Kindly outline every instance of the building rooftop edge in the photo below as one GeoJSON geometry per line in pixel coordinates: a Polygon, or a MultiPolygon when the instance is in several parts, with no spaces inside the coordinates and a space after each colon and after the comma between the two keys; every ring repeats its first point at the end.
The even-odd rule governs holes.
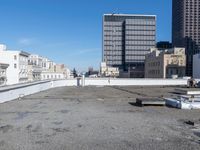
{"type": "Polygon", "coordinates": [[[4,66],[8,67],[9,65],[10,64],[2,63],[0,61],[0,66],[4,66]]]}
{"type": "Polygon", "coordinates": [[[6,49],[8,50],[4,50],[1,52],[6,52],[15,53],[19,53],[20,54],[29,56],[31,54],[27,52],[22,50],[12,50],[6,49]]]}
{"type": "Polygon", "coordinates": [[[156,17],[156,15],[152,15],[138,14],[120,14],[114,13],[112,14],[105,14],[102,16],[143,16],[156,17]]]}
{"type": "Polygon", "coordinates": [[[19,51],[20,54],[23,55],[28,56],[31,55],[27,52],[23,51],[19,51]]]}

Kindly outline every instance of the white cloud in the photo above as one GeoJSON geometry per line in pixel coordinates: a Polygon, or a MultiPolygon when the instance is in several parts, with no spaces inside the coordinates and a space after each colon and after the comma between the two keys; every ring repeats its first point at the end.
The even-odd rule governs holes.
{"type": "Polygon", "coordinates": [[[18,41],[19,44],[21,45],[25,45],[26,46],[30,45],[34,43],[34,39],[28,38],[20,38],[18,41]]]}

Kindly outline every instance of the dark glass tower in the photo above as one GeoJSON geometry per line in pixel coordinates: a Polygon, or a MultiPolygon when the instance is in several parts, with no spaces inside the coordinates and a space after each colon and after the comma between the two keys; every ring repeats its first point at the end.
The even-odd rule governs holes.
{"type": "Polygon", "coordinates": [[[156,16],[150,15],[136,15],[114,14],[105,14],[103,17],[103,59],[109,66],[118,67],[122,71],[126,72],[131,70],[133,73],[132,77],[139,78],[144,77],[144,63],[145,55],[149,52],[150,48],[155,47],[156,33],[156,16]]]}
{"type": "Polygon", "coordinates": [[[174,47],[185,47],[186,49],[187,60],[186,69],[186,75],[188,76],[192,76],[193,55],[199,52],[200,48],[200,0],[172,0],[172,27],[172,42],[174,47]]]}

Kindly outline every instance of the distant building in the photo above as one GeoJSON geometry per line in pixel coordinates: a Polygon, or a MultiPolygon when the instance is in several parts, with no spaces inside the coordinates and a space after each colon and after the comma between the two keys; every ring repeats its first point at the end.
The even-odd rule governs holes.
{"type": "Polygon", "coordinates": [[[54,80],[61,79],[65,79],[65,75],[63,73],[51,72],[42,72],[41,76],[42,80],[54,80]]]}
{"type": "Polygon", "coordinates": [[[99,76],[99,71],[98,70],[94,70],[93,67],[89,67],[91,68],[88,68],[88,72],[86,72],[85,76],[88,77],[95,78],[99,76]]]}
{"type": "Polygon", "coordinates": [[[54,62],[48,59],[49,58],[42,57],[38,55],[33,54],[29,56],[29,74],[29,81],[45,80],[50,79],[54,80],[55,79],[63,79],[70,78],[71,71],[67,68],[66,68],[64,64],[57,64],[54,62]]]}
{"type": "Polygon", "coordinates": [[[199,12],[200,1],[198,0],[172,0],[173,4],[172,21],[172,42],[174,47],[185,47],[186,51],[187,60],[186,67],[186,75],[188,76],[192,76],[193,70],[193,55],[199,53],[200,51],[200,29],[199,25],[200,21],[200,10],[199,12]]]}
{"type": "Polygon", "coordinates": [[[55,68],[55,72],[59,73],[63,73],[65,78],[70,78],[71,71],[63,64],[56,64],[55,68]]]}
{"type": "Polygon", "coordinates": [[[200,54],[197,54],[193,56],[193,77],[196,78],[200,79],[200,54]]]}
{"type": "Polygon", "coordinates": [[[47,61],[47,66],[49,66],[49,69],[47,69],[48,67],[44,70],[42,71],[41,76],[42,80],[52,80],[61,79],[65,79],[70,78],[71,72],[68,68],[66,68],[64,64],[55,64],[55,63],[51,61],[47,61]]]}
{"type": "Polygon", "coordinates": [[[107,66],[111,67],[115,67],[119,68],[120,72],[127,72],[130,70],[133,72],[131,77],[136,78],[140,78],[144,77],[144,64],[145,56],[149,51],[150,48],[155,47],[156,33],[156,16],[152,15],[148,15],[118,14],[105,14],[103,17],[103,62],[106,62],[107,66]]]}
{"type": "Polygon", "coordinates": [[[27,52],[21,51],[15,51],[7,50],[5,45],[0,45],[0,62],[3,62],[10,65],[9,66],[7,69],[7,83],[8,85],[21,83],[28,82],[28,60],[29,54],[27,52]]]}
{"type": "Polygon", "coordinates": [[[40,56],[35,54],[31,54],[29,57],[28,62],[28,77],[29,81],[36,81],[41,80],[42,66],[43,61],[42,63],[43,58],[40,56]]]}
{"type": "Polygon", "coordinates": [[[9,65],[9,64],[0,63],[0,86],[5,85],[6,85],[7,81],[7,69],[9,65]]]}
{"type": "Polygon", "coordinates": [[[51,60],[47,59],[49,58],[43,57],[42,58],[42,70],[44,71],[55,72],[56,70],[56,63],[51,60]]]}
{"type": "Polygon", "coordinates": [[[174,48],[160,51],[156,48],[152,48],[150,53],[146,55],[145,66],[145,78],[170,78],[174,76],[180,77],[184,77],[185,76],[186,60],[185,52],[185,48],[174,48]]]}
{"type": "Polygon", "coordinates": [[[119,71],[118,67],[114,67],[106,66],[108,65],[104,62],[101,63],[100,73],[102,77],[119,77],[119,71]]]}
{"type": "Polygon", "coordinates": [[[172,47],[172,43],[171,43],[168,41],[159,41],[161,42],[157,42],[156,47],[156,48],[160,50],[171,49],[172,47]]]}

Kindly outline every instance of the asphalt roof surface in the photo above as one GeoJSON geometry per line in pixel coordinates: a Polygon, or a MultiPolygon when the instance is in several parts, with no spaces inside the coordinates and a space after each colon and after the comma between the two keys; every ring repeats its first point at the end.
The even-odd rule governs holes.
{"type": "Polygon", "coordinates": [[[167,150],[171,149],[178,150],[200,150],[200,110],[182,110],[165,107],[155,107],[151,106],[145,107],[139,107],[129,104],[135,101],[139,97],[173,97],[175,87],[82,87],[65,87],[61,88],[56,88],[29,96],[22,99],[0,104],[0,150],[136,150],[140,149],[167,150]],[[195,125],[190,125],[191,121],[195,125]]]}

